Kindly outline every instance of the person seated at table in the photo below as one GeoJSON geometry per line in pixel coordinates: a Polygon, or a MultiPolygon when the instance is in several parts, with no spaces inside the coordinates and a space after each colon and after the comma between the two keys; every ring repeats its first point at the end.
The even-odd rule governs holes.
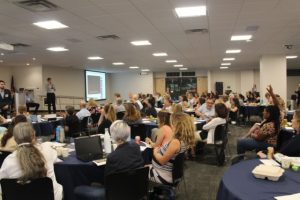
{"type": "Polygon", "coordinates": [[[27,122],[27,120],[26,116],[22,115],[18,115],[14,118],[13,118],[12,122],[9,126],[7,131],[3,136],[1,139],[1,143],[0,150],[4,151],[8,151],[12,152],[17,148],[17,144],[14,138],[13,134],[13,130],[15,126],[19,123],[23,122],[27,122]]]}
{"type": "Polygon", "coordinates": [[[241,94],[238,94],[239,107],[240,106],[244,106],[245,97],[241,94]]]}
{"type": "Polygon", "coordinates": [[[229,116],[231,123],[232,124],[236,124],[236,123],[238,116],[239,106],[239,102],[237,98],[233,98],[231,102],[231,106],[229,110],[229,116]]]}
{"type": "Polygon", "coordinates": [[[75,114],[75,110],[73,106],[66,106],[66,115],[64,121],[64,128],[66,137],[78,137],[80,134],[80,121],[76,115],[75,114]]]}
{"type": "Polygon", "coordinates": [[[149,97],[149,98],[144,99],[143,104],[143,109],[141,111],[142,116],[146,116],[147,117],[151,116],[156,118],[157,116],[157,112],[155,108],[155,99],[153,97],[149,97]]]}
{"type": "Polygon", "coordinates": [[[186,96],[187,95],[180,95],[179,98],[179,103],[177,104],[179,104],[184,108],[188,108],[189,106],[188,100],[186,96]]]}
{"type": "Polygon", "coordinates": [[[271,96],[267,91],[265,94],[266,101],[266,105],[273,105],[273,100],[271,96]]]}
{"type": "Polygon", "coordinates": [[[108,130],[111,125],[116,119],[116,115],[115,110],[112,104],[106,104],[103,109],[102,109],[100,118],[98,122],[98,133],[103,133],[104,135],[106,127],[108,130]]]}
{"type": "Polygon", "coordinates": [[[25,90],[25,96],[26,102],[27,112],[29,112],[29,108],[32,107],[34,107],[35,108],[34,113],[36,115],[38,111],[40,104],[35,102],[34,103],[33,97],[34,96],[30,95],[28,90],[25,90]]]}
{"type": "Polygon", "coordinates": [[[124,103],[125,109],[125,114],[123,118],[124,121],[129,125],[133,124],[140,123],[142,122],[142,118],[141,117],[139,109],[138,111],[137,108],[133,105],[135,104],[130,103],[126,103],[125,105],[124,103]]]}
{"type": "Polygon", "coordinates": [[[143,109],[143,106],[140,100],[139,101],[139,96],[137,94],[133,94],[135,95],[132,95],[132,97],[131,101],[136,107],[139,111],[143,109]]]}
{"type": "Polygon", "coordinates": [[[111,174],[117,173],[118,172],[122,172],[135,169],[144,166],[144,162],[142,156],[139,145],[134,142],[127,142],[127,140],[130,134],[130,128],[125,122],[121,120],[118,120],[111,124],[110,130],[111,136],[113,140],[117,143],[117,148],[113,152],[108,155],[105,168],[105,174],[104,172],[105,177],[111,174]]]}
{"type": "Polygon", "coordinates": [[[11,179],[18,179],[22,182],[26,182],[30,180],[44,177],[48,177],[52,179],[55,200],[62,200],[62,195],[63,189],[61,185],[57,183],[54,172],[54,168],[53,164],[57,161],[57,153],[48,143],[44,143],[40,145],[37,145],[36,142],[35,132],[31,124],[27,122],[21,122],[14,127],[13,131],[13,135],[17,144],[17,149],[12,153],[6,157],[4,161],[0,170],[0,179],[8,178],[11,179]]]}
{"type": "Polygon", "coordinates": [[[215,129],[218,125],[225,124],[226,124],[226,120],[228,115],[228,110],[224,103],[218,103],[216,104],[215,105],[215,112],[216,116],[202,127],[203,130],[200,133],[200,140],[202,140],[202,141],[206,139],[208,144],[212,144],[214,141],[214,133],[215,129]]]}
{"type": "Polygon", "coordinates": [[[97,102],[92,98],[91,97],[87,103],[87,110],[89,110],[91,114],[91,115],[99,113],[100,111],[98,110],[99,106],[97,102]]]}
{"type": "Polygon", "coordinates": [[[247,102],[248,104],[252,103],[256,103],[256,100],[252,92],[248,91],[250,92],[247,92],[247,102]]]}
{"type": "Polygon", "coordinates": [[[163,98],[161,94],[162,93],[156,92],[154,95],[154,97],[156,101],[156,107],[161,108],[163,107],[163,98]]]}
{"type": "Polygon", "coordinates": [[[121,98],[117,98],[119,99],[116,99],[116,104],[114,105],[115,111],[116,113],[121,112],[125,112],[125,108],[123,104],[123,100],[121,98]]]}
{"type": "Polygon", "coordinates": [[[79,120],[81,120],[86,117],[90,117],[91,116],[91,112],[90,114],[89,110],[87,110],[86,106],[86,102],[82,100],[81,102],[80,100],[80,111],[76,113],[76,117],[77,116],[79,120]]]}
{"type": "Polygon", "coordinates": [[[195,110],[195,114],[199,117],[204,120],[208,120],[207,121],[211,119],[215,116],[214,101],[212,98],[207,98],[206,103],[203,104],[200,108],[195,110]]]}
{"type": "Polygon", "coordinates": [[[174,113],[183,112],[183,108],[182,105],[178,104],[173,104],[172,107],[172,112],[170,113],[174,113]]]}
{"type": "Polygon", "coordinates": [[[280,127],[280,112],[278,107],[273,105],[266,106],[263,112],[263,116],[264,120],[260,123],[258,123],[254,124],[246,136],[246,138],[240,139],[237,142],[237,153],[239,154],[243,154],[247,151],[257,150],[255,151],[257,152],[264,149],[267,149],[268,146],[275,147],[277,143],[277,137],[280,127]]]}
{"type": "Polygon", "coordinates": [[[120,98],[122,100],[121,94],[119,93],[114,93],[114,103],[115,105],[120,98]]]}
{"type": "Polygon", "coordinates": [[[195,128],[194,123],[189,115],[184,113],[176,113],[171,115],[171,123],[172,129],[174,134],[171,140],[160,147],[155,147],[153,150],[153,155],[152,166],[150,166],[149,179],[154,182],[166,184],[169,184],[173,182],[172,175],[173,164],[175,159],[178,154],[183,153],[189,148],[193,146],[195,142],[195,128]]]}
{"type": "Polygon", "coordinates": [[[164,97],[164,104],[163,109],[168,111],[169,112],[173,111],[172,110],[172,101],[170,96],[168,95],[164,97]]]}
{"type": "Polygon", "coordinates": [[[188,107],[193,108],[196,103],[195,100],[194,96],[192,92],[188,92],[187,96],[188,102],[188,107]]]}
{"type": "Polygon", "coordinates": [[[153,135],[154,133],[156,137],[151,137],[154,138],[155,138],[154,142],[149,138],[147,137],[145,141],[154,148],[155,147],[161,147],[161,146],[166,144],[167,143],[172,139],[173,135],[173,134],[170,123],[170,118],[171,114],[168,112],[164,110],[161,110],[158,114],[158,125],[159,129],[158,129],[154,132],[152,132],[153,135]]]}
{"type": "Polygon", "coordinates": [[[206,99],[202,97],[201,97],[200,96],[196,102],[196,105],[195,110],[198,110],[204,103],[205,105],[206,99]]]}
{"type": "MultiPolygon", "coordinates": [[[[279,150],[278,152],[284,155],[292,157],[299,157],[300,155],[300,115],[300,110],[296,110],[294,113],[292,121],[292,127],[295,131],[295,134],[287,141],[285,143],[279,150]]],[[[267,157],[266,154],[262,153],[262,151],[261,151],[256,154],[261,158],[265,158],[267,157]]]]}

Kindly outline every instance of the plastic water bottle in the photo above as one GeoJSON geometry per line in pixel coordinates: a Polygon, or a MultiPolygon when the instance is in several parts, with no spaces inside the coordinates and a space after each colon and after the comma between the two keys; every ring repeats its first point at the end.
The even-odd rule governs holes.
{"type": "Polygon", "coordinates": [[[104,141],[104,145],[105,153],[107,154],[111,153],[112,150],[111,146],[112,148],[111,144],[111,140],[110,135],[108,131],[108,128],[105,129],[104,141]]]}
{"type": "Polygon", "coordinates": [[[56,142],[60,142],[60,130],[61,126],[57,126],[56,129],[56,142]]]}
{"type": "Polygon", "coordinates": [[[65,132],[63,127],[60,127],[60,132],[59,139],[62,144],[65,140],[65,132]]]}

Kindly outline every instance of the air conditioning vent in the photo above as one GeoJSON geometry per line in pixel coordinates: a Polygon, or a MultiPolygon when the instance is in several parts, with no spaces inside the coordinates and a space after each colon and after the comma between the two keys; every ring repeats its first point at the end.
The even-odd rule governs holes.
{"type": "Polygon", "coordinates": [[[30,47],[31,45],[23,43],[15,43],[11,44],[11,45],[17,48],[18,47],[30,47]]]}
{"type": "Polygon", "coordinates": [[[205,34],[208,33],[208,29],[204,28],[201,28],[197,29],[193,29],[185,30],[185,32],[186,34],[197,33],[205,34]]]}
{"type": "Polygon", "coordinates": [[[111,39],[116,40],[120,39],[120,37],[116,35],[112,34],[110,35],[106,35],[98,36],[95,38],[102,40],[111,39]]]}
{"type": "Polygon", "coordinates": [[[195,77],[195,72],[181,72],[182,77],[187,77],[187,76],[191,77],[195,77]]]}
{"type": "Polygon", "coordinates": [[[246,27],[246,31],[253,31],[254,32],[258,30],[259,28],[259,26],[255,25],[254,26],[250,26],[246,27]]]}
{"type": "Polygon", "coordinates": [[[45,0],[26,0],[22,1],[18,1],[12,2],[18,6],[23,8],[32,12],[46,12],[58,10],[59,8],[58,6],[54,4],[49,1],[45,0]]]}
{"type": "Polygon", "coordinates": [[[180,76],[180,72],[167,72],[166,75],[166,77],[179,77],[180,76]]]}
{"type": "Polygon", "coordinates": [[[72,43],[78,43],[83,42],[81,40],[74,38],[70,38],[66,39],[66,40],[72,43]]]}

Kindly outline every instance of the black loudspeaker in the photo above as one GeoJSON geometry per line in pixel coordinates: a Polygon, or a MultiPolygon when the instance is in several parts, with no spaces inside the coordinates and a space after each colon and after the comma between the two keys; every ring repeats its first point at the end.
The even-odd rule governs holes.
{"type": "Polygon", "coordinates": [[[215,88],[216,94],[221,95],[223,95],[223,82],[216,82],[215,84],[215,88]]]}

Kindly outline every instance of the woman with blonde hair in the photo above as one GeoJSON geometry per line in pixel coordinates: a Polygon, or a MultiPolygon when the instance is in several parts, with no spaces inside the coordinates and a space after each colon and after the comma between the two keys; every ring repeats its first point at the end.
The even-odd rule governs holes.
{"type": "Polygon", "coordinates": [[[172,176],[173,164],[175,159],[178,154],[183,153],[189,148],[194,146],[195,140],[195,126],[190,116],[184,113],[174,113],[171,117],[171,123],[172,129],[174,134],[172,139],[167,143],[160,147],[154,148],[153,152],[153,156],[152,165],[150,169],[149,176],[150,180],[156,182],[165,184],[169,184],[173,182],[172,176]]]}
{"type": "Polygon", "coordinates": [[[101,112],[101,115],[98,122],[98,132],[101,133],[105,134],[105,129],[110,127],[112,123],[116,120],[116,115],[115,110],[112,104],[106,104],[101,112]]]}
{"type": "Polygon", "coordinates": [[[52,179],[53,186],[54,192],[55,200],[61,200],[63,190],[61,185],[57,183],[56,178],[54,172],[54,168],[53,164],[57,159],[57,152],[53,149],[46,143],[39,145],[35,144],[36,139],[34,130],[31,124],[27,122],[23,122],[16,125],[13,130],[13,134],[16,142],[18,146],[16,150],[7,157],[4,161],[0,170],[0,179],[8,178],[12,179],[16,178],[23,182],[26,182],[30,180],[44,177],[48,177],[52,179]]]}
{"type": "Polygon", "coordinates": [[[126,103],[125,105],[124,103],[125,110],[125,114],[123,120],[129,125],[137,123],[141,123],[142,121],[140,113],[134,105],[135,104],[130,103],[126,103]]]}
{"type": "Polygon", "coordinates": [[[183,106],[180,104],[173,104],[172,107],[172,113],[184,112],[183,111],[183,106]]]}

